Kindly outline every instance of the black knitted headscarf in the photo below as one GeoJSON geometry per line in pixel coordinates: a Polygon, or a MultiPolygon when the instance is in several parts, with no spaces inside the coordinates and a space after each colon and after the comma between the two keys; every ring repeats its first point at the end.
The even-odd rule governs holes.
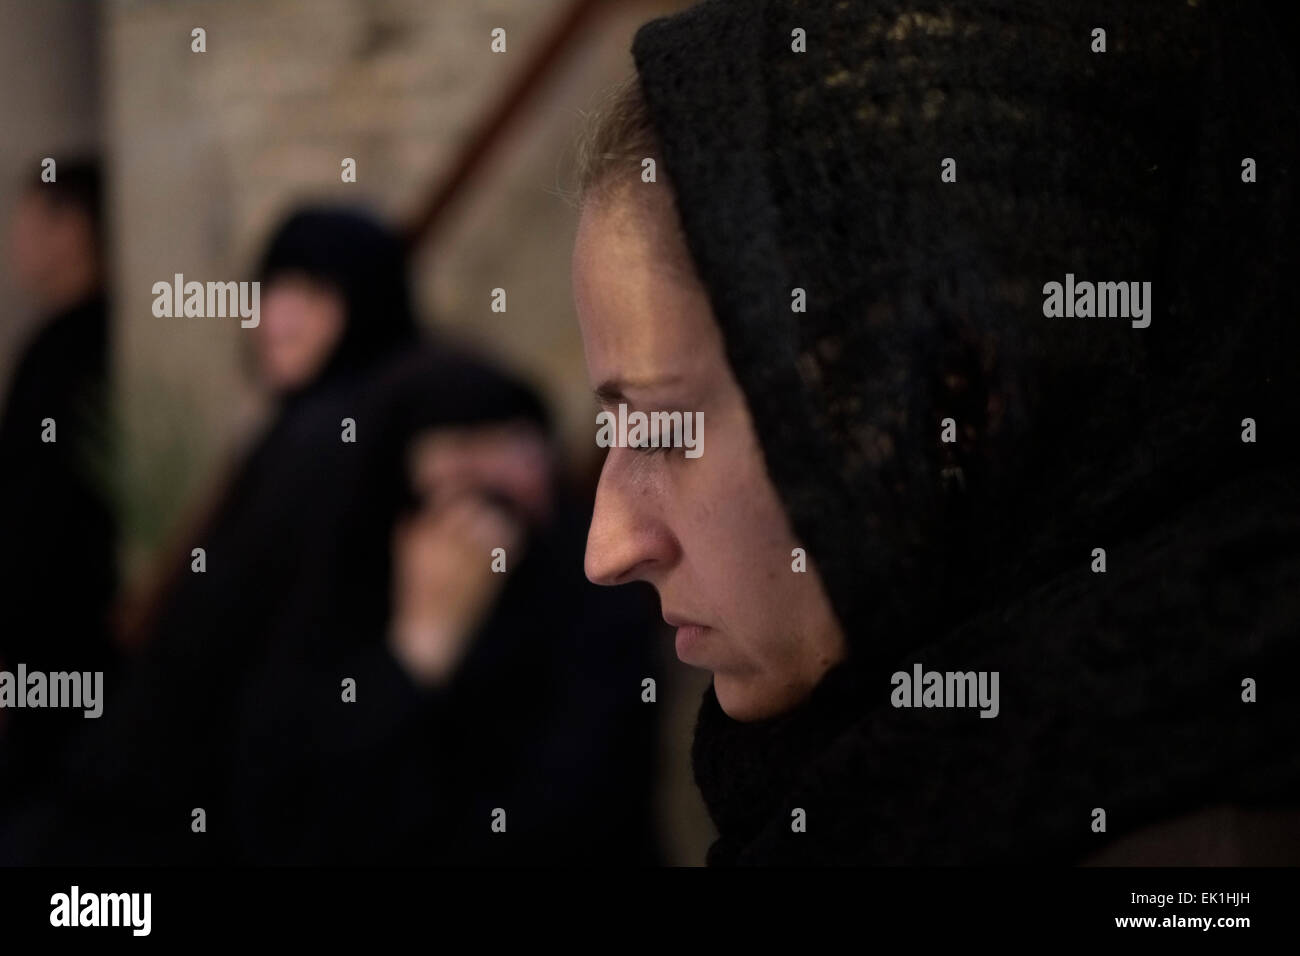
{"type": "Polygon", "coordinates": [[[642,27],[633,44],[636,67],[694,263],[709,292],[731,365],[749,403],[772,481],[825,583],[852,650],[794,714],[749,725],[729,720],[707,692],[696,733],[696,777],[722,834],[709,860],[977,861],[1082,855],[1104,838],[1089,830],[1091,808],[1109,808],[1112,834],[1219,800],[1296,797],[1295,715],[1241,702],[1241,680],[1293,659],[1300,540],[1293,444],[1300,346],[1288,280],[1297,262],[1299,144],[1294,46],[1263,4],[1198,2],[712,0],[642,27]],[[892,709],[889,675],[918,661],[930,668],[1001,670],[1002,715],[892,709]],[[1078,281],[1152,282],[1151,326],[1137,329],[1125,318],[1045,318],[1043,285],[1070,274],[1078,281]],[[791,808],[808,810],[808,833],[790,834],[791,808]],[[1108,550],[1108,573],[1089,570],[1095,547],[1108,550]],[[1242,442],[1243,418],[1255,419],[1258,441],[1242,442]],[[806,312],[791,311],[793,289],[805,290],[806,312]],[[1257,181],[1243,181],[1244,159],[1252,158],[1257,181]],[[941,440],[949,417],[958,441],[941,440]]]}

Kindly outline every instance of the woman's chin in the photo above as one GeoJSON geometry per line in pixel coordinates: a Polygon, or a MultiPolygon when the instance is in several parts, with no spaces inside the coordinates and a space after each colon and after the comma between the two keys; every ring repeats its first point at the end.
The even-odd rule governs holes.
{"type": "Polygon", "coordinates": [[[715,672],[713,679],[714,691],[721,709],[728,717],[741,722],[755,721],[778,715],[790,705],[774,697],[757,675],[729,675],[715,672]]]}

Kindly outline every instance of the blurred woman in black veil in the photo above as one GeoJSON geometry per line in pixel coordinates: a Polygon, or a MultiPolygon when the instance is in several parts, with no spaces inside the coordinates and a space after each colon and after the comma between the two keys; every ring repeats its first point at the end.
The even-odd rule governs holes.
{"type": "Polygon", "coordinates": [[[583,578],[582,559],[588,514],[571,494],[554,488],[545,413],[531,392],[445,350],[421,353],[394,370],[373,393],[380,433],[357,478],[334,550],[321,555],[244,703],[237,771],[238,820],[245,857],[270,862],[503,863],[655,863],[648,822],[653,727],[639,686],[649,669],[649,592],[614,601],[583,578]],[[355,701],[343,703],[347,680],[355,682],[355,701]]]}

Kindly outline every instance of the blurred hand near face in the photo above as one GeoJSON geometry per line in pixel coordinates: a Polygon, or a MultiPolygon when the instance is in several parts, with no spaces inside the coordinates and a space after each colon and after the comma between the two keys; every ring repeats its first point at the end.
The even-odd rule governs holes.
{"type": "Polygon", "coordinates": [[[545,438],[534,425],[523,421],[466,428],[447,428],[432,430],[417,438],[412,446],[409,459],[413,485],[426,503],[436,508],[445,502],[467,492],[477,492],[499,497],[532,523],[542,524],[548,520],[552,493],[550,451],[545,438]]]}
{"type": "Polygon", "coordinates": [[[500,425],[466,429],[441,429],[427,433],[413,444],[410,457],[412,482],[424,501],[416,515],[398,525],[394,537],[394,614],[389,640],[394,654],[413,679],[432,686],[446,682],[453,675],[513,569],[522,556],[528,525],[543,523],[549,515],[551,490],[549,451],[542,435],[528,425],[500,425]],[[493,550],[504,549],[505,571],[493,571],[493,550]]]}

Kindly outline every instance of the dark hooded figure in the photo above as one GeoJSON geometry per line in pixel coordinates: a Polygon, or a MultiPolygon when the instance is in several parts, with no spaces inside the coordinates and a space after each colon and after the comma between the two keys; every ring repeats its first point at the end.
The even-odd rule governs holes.
{"type": "MultiPolygon", "coordinates": [[[[93,160],[59,161],[54,182],[33,180],[20,196],[7,239],[7,257],[18,284],[45,314],[14,368],[0,422],[0,666],[17,680],[19,673],[111,674],[116,660],[110,637],[109,608],[116,585],[116,524],[112,507],[108,399],[110,352],[109,317],[103,285],[104,265],[100,169],[93,160]]],[[[19,708],[0,691],[0,806],[40,778],[65,737],[83,723],[83,709],[19,708]]],[[[14,694],[26,694],[28,687],[14,685],[14,694]]]]}
{"type": "Polygon", "coordinates": [[[270,653],[244,697],[234,786],[241,858],[259,863],[520,864],[656,863],[651,810],[655,711],[642,700],[642,681],[653,672],[652,607],[643,593],[608,592],[585,581],[580,566],[589,511],[554,481],[547,416],[531,390],[484,371],[481,365],[444,345],[402,362],[379,382],[362,420],[374,423],[341,526],[308,575],[270,653]],[[441,600],[490,585],[492,606],[471,624],[472,641],[448,676],[425,675],[396,635],[412,574],[443,578],[441,600]],[[504,518],[462,549],[448,551],[438,533],[439,517],[467,497],[504,518]],[[464,565],[453,580],[439,566],[439,557],[464,565]],[[395,527],[414,544],[392,549],[395,527]],[[434,441],[419,466],[421,437],[434,441]]]}
{"type": "Polygon", "coordinates": [[[948,3],[708,2],[642,27],[632,45],[638,74],[618,95],[586,148],[573,284],[592,384],[607,405],[702,412],[703,454],[616,446],[604,463],[585,564],[593,581],[653,583],[683,660],[713,672],[693,739],[695,775],[720,834],[707,855],[711,864],[1236,863],[1300,860],[1300,719],[1293,678],[1300,670],[1300,477],[1294,445],[1300,341],[1293,318],[1300,185],[1295,42],[1262,4],[957,0],[948,3]],[[656,158],[656,182],[643,181],[644,158],[656,158]]]}

